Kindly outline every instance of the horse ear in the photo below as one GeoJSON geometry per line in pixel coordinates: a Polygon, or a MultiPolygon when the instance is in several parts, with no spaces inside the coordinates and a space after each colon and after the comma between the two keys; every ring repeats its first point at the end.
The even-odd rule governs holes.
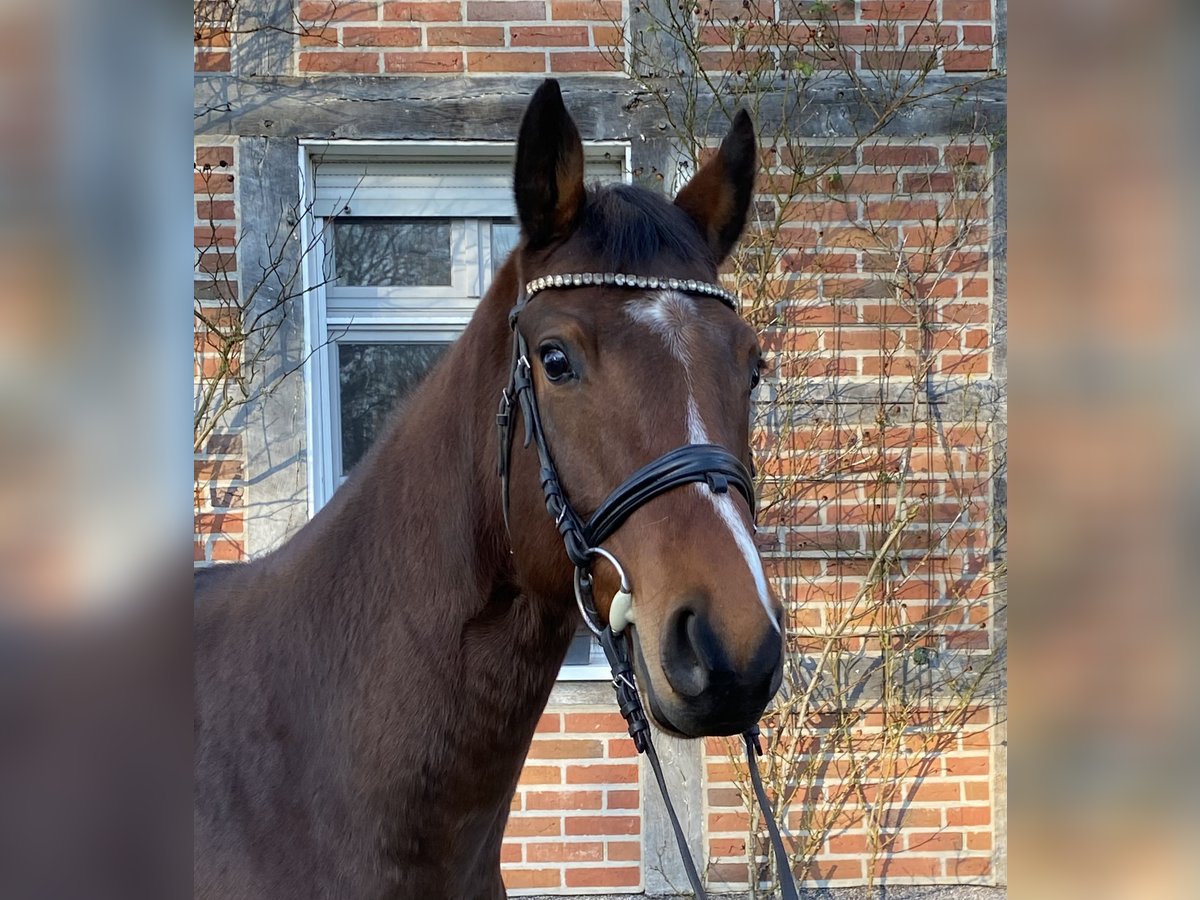
{"type": "Polygon", "coordinates": [[[583,148],[577,127],[564,106],[558,82],[547,79],[535,92],[523,117],[519,135],[514,173],[514,191],[519,220],[530,246],[536,248],[570,233],[584,205],[583,148]]]}
{"type": "Polygon", "coordinates": [[[757,165],[757,148],[752,122],[746,110],[739,110],[715,157],[705,164],[678,194],[674,202],[698,224],[718,263],[726,258],[739,238],[744,227],[752,195],[757,165]]]}

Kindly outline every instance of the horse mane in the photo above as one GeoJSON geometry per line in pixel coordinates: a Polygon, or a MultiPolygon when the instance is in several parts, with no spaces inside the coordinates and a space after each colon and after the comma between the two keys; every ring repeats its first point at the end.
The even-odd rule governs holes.
{"type": "Polygon", "coordinates": [[[583,212],[580,229],[593,253],[609,262],[615,271],[640,270],[666,255],[681,260],[705,260],[715,267],[712,251],[703,238],[696,224],[687,213],[659,194],[635,185],[611,184],[593,186],[589,191],[583,212]]]}

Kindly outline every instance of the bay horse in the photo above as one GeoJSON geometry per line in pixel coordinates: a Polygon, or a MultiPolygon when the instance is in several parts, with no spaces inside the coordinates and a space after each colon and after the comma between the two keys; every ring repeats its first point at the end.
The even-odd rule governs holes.
{"type": "MultiPolygon", "coordinates": [[[[510,804],[535,727],[580,619],[564,520],[597,510],[618,484],[652,460],[704,447],[734,468],[749,467],[750,395],[762,367],[756,338],[717,286],[717,269],[743,231],[758,163],[751,119],[740,111],[718,150],[673,200],[631,184],[585,188],[581,138],[553,80],[535,92],[521,122],[513,181],[521,237],[466,329],[328,504],[280,549],[254,562],[209,570],[197,575],[195,617],[195,896],[202,898],[503,898],[499,855],[510,804]],[[563,511],[552,517],[544,447],[550,448],[563,511]],[[509,448],[496,425],[500,397],[518,438],[509,448]],[[510,393],[517,370],[524,373],[528,403],[515,405],[510,393]],[[531,408],[540,411],[535,447],[528,436],[531,408]]],[[[623,634],[655,726],[682,737],[735,734],[754,726],[781,681],[782,615],[753,542],[753,505],[716,474],[631,504],[603,548],[620,567],[597,565],[593,588],[596,613],[604,619],[627,576],[635,596],[623,634]]]]}

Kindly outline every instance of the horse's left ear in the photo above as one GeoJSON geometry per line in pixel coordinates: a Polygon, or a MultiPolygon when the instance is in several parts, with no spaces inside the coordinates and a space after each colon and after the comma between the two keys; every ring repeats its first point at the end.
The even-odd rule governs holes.
{"type": "Polygon", "coordinates": [[[696,220],[719,265],[728,255],[743,231],[752,195],[757,165],[757,148],[752,122],[746,110],[739,110],[715,157],[705,164],[678,194],[674,203],[696,220]]]}
{"type": "Polygon", "coordinates": [[[519,135],[514,172],[514,192],[519,221],[531,247],[535,249],[570,233],[583,207],[585,198],[583,148],[577,127],[565,107],[557,81],[547,79],[534,94],[524,115],[519,135]]]}

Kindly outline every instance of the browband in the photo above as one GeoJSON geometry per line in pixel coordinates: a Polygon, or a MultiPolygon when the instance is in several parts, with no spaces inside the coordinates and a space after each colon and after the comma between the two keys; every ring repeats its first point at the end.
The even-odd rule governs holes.
{"type": "Polygon", "coordinates": [[[540,277],[525,284],[525,301],[540,291],[551,288],[595,286],[614,286],[645,290],[668,289],[701,294],[717,298],[734,311],[738,312],[738,301],[735,295],[718,285],[702,281],[686,279],[649,277],[618,273],[570,273],[540,277]]]}

